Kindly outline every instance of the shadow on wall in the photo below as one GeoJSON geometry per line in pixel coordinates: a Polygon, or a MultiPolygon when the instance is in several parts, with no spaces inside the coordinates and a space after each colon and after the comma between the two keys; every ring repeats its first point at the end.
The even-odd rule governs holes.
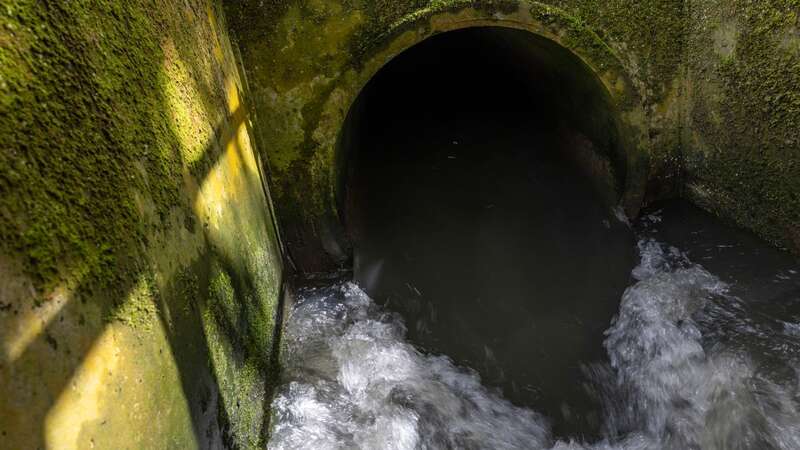
{"type": "MultiPolygon", "coordinates": [[[[220,443],[235,448],[236,436],[266,436],[268,425],[266,414],[258,431],[236,429],[247,424],[249,417],[238,417],[242,407],[253,408],[250,404],[244,406],[235,396],[243,394],[245,402],[258,402],[256,410],[267,411],[272,387],[268,381],[276,378],[279,334],[255,335],[256,331],[269,330],[274,319],[259,302],[258,282],[253,279],[253,273],[223,254],[212,249],[199,257],[196,263],[165,280],[155,281],[161,274],[157,263],[138,264],[138,271],[125,274],[126,282],[113,288],[116,295],[104,290],[97,292],[91,282],[77,286],[74,291],[51,316],[51,321],[24,347],[7,371],[13,378],[34,368],[44,368],[41,349],[49,347],[57,353],[62,341],[69,341],[69,333],[64,326],[64,317],[78,317],[83,355],[73,357],[74,347],[60,348],[72,357],[59,370],[58,384],[48,375],[47,392],[62,392],[47,403],[52,407],[39,410],[28,408],[24,421],[43,431],[42,440],[48,446],[65,441],[66,436],[55,432],[80,424],[60,424],[54,413],[77,414],[73,409],[59,411],[56,407],[71,390],[83,388],[79,384],[90,383],[87,377],[75,378],[83,370],[91,370],[112,352],[127,351],[119,337],[110,339],[118,341],[109,351],[104,351],[105,335],[120,325],[134,327],[137,333],[153,333],[148,315],[154,312],[171,348],[157,348],[158,356],[142,354],[136,356],[174,359],[174,361],[131,361],[132,364],[155,365],[150,370],[174,364],[183,389],[181,397],[160,390],[171,386],[155,384],[147,388],[154,400],[160,397],[187,402],[196,445],[201,448],[214,447],[220,443]],[[98,320],[81,321],[87,316],[86,305],[106,302],[105,295],[127,299],[113,305],[102,305],[98,320]],[[251,393],[253,386],[236,386],[236,380],[243,372],[251,377],[250,383],[262,380],[263,386],[251,393]],[[270,342],[271,350],[263,351],[265,340],[270,342]],[[155,301],[156,308],[151,312],[147,303],[155,301]],[[260,320],[266,323],[256,328],[252,323],[260,320]]],[[[207,164],[206,175],[222,155],[214,141],[199,164],[207,164]]],[[[128,389],[126,382],[143,383],[142,378],[110,381],[114,389],[128,389]]],[[[183,411],[169,411],[172,420],[180,421],[183,411]]],[[[202,240],[213,243],[213,238],[205,228],[202,240]]],[[[90,438],[95,443],[101,442],[102,437],[90,438]]],[[[130,427],[131,423],[117,423],[121,427],[130,427]]],[[[168,410],[175,409],[175,405],[165,404],[168,410]]],[[[38,389],[31,386],[20,386],[21,389],[38,389]]],[[[40,390],[32,395],[48,395],[40,390]]],[[[4,435],[18,431],[3,430],[4,435]]],[[[76,433],[77,442],[84,442],[76,433]]],[[[165,382],[154,377],[153,382],[165,382]]]]}
{"type": "Polygon", "coordinates": [[[3,212],[28,224],[15,230],[17,248],[2,250],[25,255],[24,268],[2,259],[2,302],[0,306],[4,352],[0,373],[3,379],[0,425],[3,440],[14,448],[124,448],[240,447],[262,443],[268,427],[266,412],[276,368],[278,335],[273,333],[280,275],[277,240],[257,161],[248,139],[252,135],[233,74],[213,66],[232,66],[219,39],[214,6],[199,2],[160,16],[143,5],[104,5],[108,10],[88,12],[57,7],[13,11],[18,17],[41,22],[50,39],[65,44],[46,58],[31,57],[33,82],[57,88],[54,98],[20,96],[27,109],[12,117],[33,118],[40,130],[20,126],[9,138],[25,143],[16,157],[36,167],[22,174],[19,186],[2,186],[5,196],[31,196],[20,201],[32,211],[16,210],[3,201],[3,212]],[[191,30],[211,28],[214,41],[164,38],[188,19],[207,16],[210,25],[199,24],[191,30]],[[214,60],[199,58],[192,42],[212,42],[214,60]],[[185,138],[207,129],[206,139],[190,147],[185,138]],[[184,69],[177,93],[166,88],[184,69]],[[194,128],[185,128],[168,118],[185,117],[194,128]],[[98,42],[86,29],[86,22],[106,39],[98,42]],[[121,49],[117,43],[135,42],[137,49],[121,49]],[[42,233],[35,243],[29,239],[33,231],[42,233]],[[63,151],[57,156],[50,152],[55,144],[63,151]],[[56,191],[35,190],[38,183],[56,191]],[[175,96],[194,103],[175,103],[175,96]]]}

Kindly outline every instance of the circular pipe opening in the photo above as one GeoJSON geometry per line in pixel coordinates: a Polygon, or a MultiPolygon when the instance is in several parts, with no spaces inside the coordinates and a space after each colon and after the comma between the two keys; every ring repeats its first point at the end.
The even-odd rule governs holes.
{"type": "Polygon", "coordinates": [[[399,55],[374,76],[351,107],[340,137],[340,209],[354,252],[354,276],[372,297],[405,315],[411,340],[427,350],[447,354],[479,371],[487,384],[500,388],[515,403],[532,406],[555,418],[555,433],[588,436],[598,433],[600,412],[580,384],[582,365],[602,356],[603,332],[616,310],[635,260],[633,235],[614,211],[626,181],[626,157],[619,135],[615,110],[605,89],[592,70],[566,48],[530,32],[506,28],[484,27],[447,32],[430,38],[399,55]]]}

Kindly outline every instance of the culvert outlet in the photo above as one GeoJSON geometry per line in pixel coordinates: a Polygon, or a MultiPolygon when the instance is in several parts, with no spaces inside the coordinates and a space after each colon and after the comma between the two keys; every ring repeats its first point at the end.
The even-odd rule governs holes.
{"type": "Polygon", "coordinates": [[[486,27],[454,31],[434,36],[396,57],[370,81],[351,109],[340,141],[344,179],[340,209],[354,249],[354,277],[372,297],[405,315],[411,339],[426,350],[451,355],[458,363],[477,368],[488,384],[501,387],[508,398],[519,404],[534,405],[558,420],[556,432],[597,432],[596,412],[579,383],[581,362],[602,356],[603,331],[616,311],[635,259],[633,236],[616,206],[625,183],[625,153],[619,140],[614,110],[597,76],[572,53],[553,42],[524,31],[486,27]]]}

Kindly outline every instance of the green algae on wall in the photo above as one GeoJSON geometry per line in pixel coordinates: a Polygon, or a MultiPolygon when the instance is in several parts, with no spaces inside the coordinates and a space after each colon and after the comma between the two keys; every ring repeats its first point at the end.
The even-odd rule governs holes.
{"type": "MultiPolygon", "coordinates": [[[[341,233],[337,197],[341,185],[335,139],[353,99],[372,73],[395,54],[433,33],[456,29],[479,16],[485,19],[472,25],[520,26],[502,21],[525,9],[536,24],[533,31],[551,37],[591,64],[613,96],[618,86],[630,92],[615,98],[628,135],[636,136],[633,146],[641,150],[628,168],[637,173],[627,191],[645,190],[644,202],[685,193],[701,205],[752,229],[781,246],[798,249],[798,119],[798,0],[755,1],[685,0],[547,0],[542,2],[514,0],[330,0],[257,2],[228,2],[228,11],[241,42],[244,66],[252,85],[261,152],[271,164],[277,203],[288,247],[302,269],[313,271],[342,265],[347,253],[347,240],[341,233]],[[629,81],[621,84],[604,72],[609,68],[629,81]],[[639,105],[625,111],[626,101],[639,105]]],[[[635,211],[642,199],[629,202],[629,211],[635,211]]]]}
{"type": "Polygon", "coordinates": [[[280,251],[260,168],[250,140],[249,117],[221,5],[215,0],[167,1],[81,1],[57,3],[19,0],[0,6],[0,287],[0,430],[5,444],[15,448],[125,448],[260,447],[266,428],[266,400],[277,369],[270,363],[282,271],[280,251]],[[220,296],[211,280],[223,269],[236,288],[232,297],[220,296]],[[242,305],[236,315],[227,314],[230,304],[242,305]]]}
{"type": "Polygon", "coordinates": [[[619,0],[559,0],[554,3],[600,34],[601,38],[620,56],[626,69],[638,83],[646,116],[649,141],[648,152],[647,201],[678,194],[681,181],[680,159],[681,104],[679,100],[683,64],[686,11],[685,0],[649,0],[641,1],[619,0]]]}
{"type": "Polygon", "coordinates": [[[689,2],[691,11],[687,49],[688,85],[685,149],[688,194],[694,201],[719,215],[751,229],[773,243],[800,253],[800,113],[800,56],[798,30],[800,26],[800,2],[793,0],[753,1],[694,0],[689,2]]]}

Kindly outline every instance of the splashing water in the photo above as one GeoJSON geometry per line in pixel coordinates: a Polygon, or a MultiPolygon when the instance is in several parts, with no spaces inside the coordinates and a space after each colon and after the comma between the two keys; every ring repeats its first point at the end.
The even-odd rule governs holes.
{"type": "Polygon", "coordinates": [[[633,271],[634,284],[624,292],[618,316],[606,332],[607,362],[585,366],[588,388],[604,407],[604,438],[600,443],[554,440],[547,418],[532,410],[515,406],[482,384],[476,372],[457,366],[446,357],[423,354],[405,340],[405,328],[400,317],[381,309],[352,282],[302,291],[285,329],[284,380],[272,405],[273,423],[269,449],[552,449],[556,450],[601,449],[800,449],[800,324],[758,314],[747,304],[729,293],[728,285],[678,251],[648,238],[639,242],[641,262],[633,271]]]}

